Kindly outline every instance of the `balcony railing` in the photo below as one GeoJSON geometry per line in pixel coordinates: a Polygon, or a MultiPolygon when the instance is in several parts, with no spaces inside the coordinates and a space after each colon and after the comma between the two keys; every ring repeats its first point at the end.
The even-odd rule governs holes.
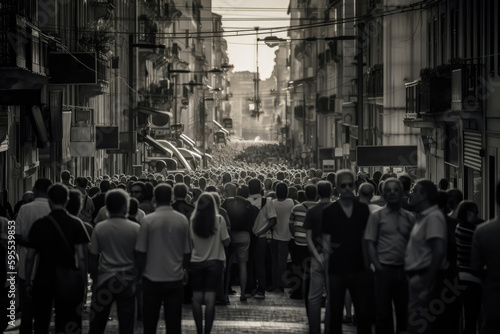
{"type": "Polygon", "coordinates": [[[412,82],[405,84],[406,90],[406,114],[405,119],[416,119],[421,117],[420,112],[420,99],[421,81],[417,80],[412,82]]]}
{"type": "Polygon", "coordinates": [[[383,65],[374,65],[369,71],[367,77],[367,86],[366,90],[368,97],[383,97],[383,65]]]}

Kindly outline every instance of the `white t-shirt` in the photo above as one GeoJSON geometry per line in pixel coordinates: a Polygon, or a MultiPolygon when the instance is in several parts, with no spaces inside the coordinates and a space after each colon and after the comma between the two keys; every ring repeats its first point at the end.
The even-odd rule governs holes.
{"type": "Polygon", "coordinates": [[[276,213],[277,223],[273,228],[273,239],[281,241],[289,241],[291,238],[291,234],[289,225],[290,221],[290,217],[292,210],[295,205],[294,201],[289,198],[282,201],[275,199],[273,201],[273,205],[275,209],[276,213]]]}
{"type": "Polygon", "coordinates": [[[216,220],[216,229],[215,233],[207,238],[203,238],[195,234],[193,230],[193,223],[191,219],[190,224],[190,228],[189,230],[191,246],[191,262],[202,262],[212,260],[226,261],[223,243],[221,242],[229,238],[229,234],[224,220],[221,215],[217,215],[216,220]]]}

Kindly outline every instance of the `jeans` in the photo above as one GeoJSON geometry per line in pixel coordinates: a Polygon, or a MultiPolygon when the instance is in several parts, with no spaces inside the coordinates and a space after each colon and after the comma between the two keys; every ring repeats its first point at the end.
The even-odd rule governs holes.
{"type": "MultiPolygon", "coordinates": [[[[301,298],[305,295],[306,291],[304,290],[308,290],[309,280],[310,259],[309,252],[306,246],[302,246],[296,245],[294,241],[292,240],[289,245],[292,262],[291,272],[288,276],[288,281],[289,285],[292,289],[292,296],[296,297],[301,298]]],[[[307,301],[306,306],[307,308],[307,301]]]]}
{"type": "Polygon", "coordinates": [[[264,237],[259,237],[256,241],[255,245],[254,256],[255,266],[255,270],[257,282],[257,290],[260,292],[265,293],[267,287],[266,284],[266,270],[265,266],[267,261],[265,261],[266,257],[267,239],[264,237]]]}
{"type": "Polygon", "coordinates": [[[143,304],[144,334],[156,333],[157,329],[157,325],[162,304],[163,304],[166,329],[166,333],[181,333],[182,308],[183,296],[183,280],[172,282],[154,282],[144,277],[143,278],[143,304]]]}
{"type": "Polygon", "coordinates": [[[403,266],[399,267],[384,266],[384,269],[375,273],[375,281],[376,313],[377,317],[376,324],[376,329],[377,333],[394,333],[393,314],[393,302],[396,318],[396,333],[401,333],[406,331],[407,321],[408,289],[408,284],[405,272],[403,266]]]}
{"type": "MultiPolygon", "coordinates": [[[[308,305],[308,312],[307,312],[309,323],[309,334],[320,334],[321,330],[321,309],[323,301],[323,294],[325,290],[327,281],[326,280],[326,275],[325,270],[322,265],[320,265],[314,257],[311,257],[311,266],[310,273],[309,288],[304,296],[305,299],[308,305]]],[[[328,333],[329,326],[328,325],[329,316],[325,316],[325,333],[328,333]]],[[[326,305],[326,315],[329,315],[329,307],[327,302],[326,305]]]]}
{"type": "Polygon", "coordinates": [[[119,334],[131,334],[134,332],[135,300],[135,282],[126,280],[117,275],[99,285],[96,289],[92,297],[92,302],[90,318],[90,327],[89,334],[100,334],[104,333],[112,304],[116,300],[119,326],[119,334]]]}
{"type": "Polygon", "coordinates": [[[370,280],[369,273],[362,272],[358,273],[332,273],[328,273],[329,283],[328,291],[329,295],[328,298],[330,309],[329,308],[330,322],[330,329],[329,333],[342,334],[342,323],[345,294],[347,289],[349,289],[357,320],[357,334],[371,334],[371,329],[369,309],[369,300],[366,298],[370,292],[369,284],[370,280]]]}
{"type": "Polygon", "coordinates": [[[286,278],[287,259],[289,250],[288,247],[288,241],[273,240],[271,241],[272,267],[272,271],[273,285],[284,290],[286,278]]]}

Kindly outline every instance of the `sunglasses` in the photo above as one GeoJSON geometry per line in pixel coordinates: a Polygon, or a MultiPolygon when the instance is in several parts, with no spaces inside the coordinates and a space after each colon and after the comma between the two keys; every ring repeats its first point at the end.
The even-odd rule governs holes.
{"type": "Polygon", "coordinates": [[[353,188],[353,183],[344,183],[340,184],[340,187],[343,189],[347,188],[345,187],[353,188]]]}

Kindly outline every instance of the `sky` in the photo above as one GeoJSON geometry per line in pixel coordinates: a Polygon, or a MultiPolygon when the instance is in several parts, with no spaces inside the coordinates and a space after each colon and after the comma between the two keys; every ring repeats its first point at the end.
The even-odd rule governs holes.
{"type": "MultiPolygon", "coordinates": [[[[256,52],[256,39],[255,26],[259,27],[259,38],[273,35],[282,38],[288,37],[286,31],[270,33],[271,31],[284,30],[286,29],[271,29],[269,28],[277,28],[289,26],[289,17],[287,10],[290,0],[212,0],[212,11],[222,16],[223,29],[226,31],[225,36],[228,46],[229,62],[234,65],[233,71],[247,71],[256,72],[256,66],[255,56],[256,52]],[[248,36],[241,36],[229,37],[228,34],[235,35],[237,31],[248,36]]],[[[259,42],[258,50],[259,54],[259,71],[261,80],[265,80],[271,75],[274,65],[275,52],[278,47],[270,48],[262,42],[259,42]]]]}

